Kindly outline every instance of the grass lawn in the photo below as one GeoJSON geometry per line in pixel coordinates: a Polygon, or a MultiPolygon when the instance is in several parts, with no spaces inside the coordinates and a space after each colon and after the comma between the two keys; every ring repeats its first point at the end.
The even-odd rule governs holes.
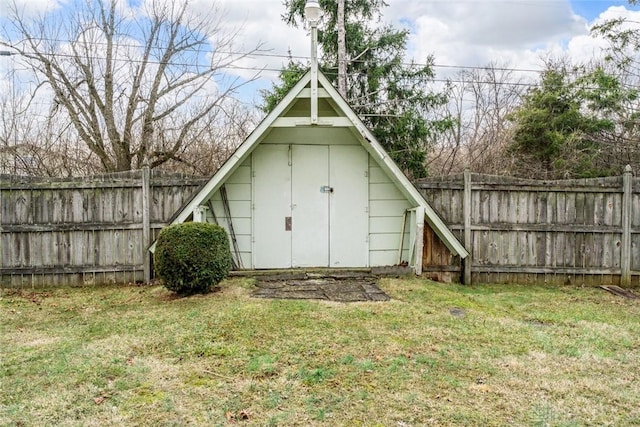
{"type": "Polygon", "coordinates": [[[271,425],[419,426],[424,425],[613,426],[640,425],[640,301],[627,300],[593,288],[489,285],[468,287],[440,284],[418,279],[383,279],[380,286],[393,298],[389,303],[332,303],[312,301],[261,300],[250,297],[251,280],[238,278],[224,282],[220,292],[180,299],[158,286],[127,286],[54,289],[30,291],[0,290],[0,425],[31,426],[93,426],[152,425],[156,426],[271,425]]]}

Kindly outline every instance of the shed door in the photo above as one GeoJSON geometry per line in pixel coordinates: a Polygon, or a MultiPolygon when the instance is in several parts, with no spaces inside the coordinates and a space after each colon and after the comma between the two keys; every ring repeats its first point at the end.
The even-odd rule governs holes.
{"type": "Polygon", "coordinates": [[[368,154],[359,146],[297,145],[262,145],[257,148],[253,155],[254,179],[254,268],[321,267],[364,267],[368,265],[368,177],[368,154]]]}
{"type": "Polygon", "coordinates": [[[330,184],[333,189],[330,196],[330,267],[368,267],[368,236],[369,232],[368,217],[368,154],[361,146],[330,146],[330,184]]]}
{"type": "Polygon", "coordinates": [[[312,267],[329,265],[329,201],[330,193],[328,146],[292,145],[292,267],[312,267]]]}
{"type": "Polygon", "coordinates": [[[287,218],[291,216],[291,169],[289,165],[289,145],[259,145],[255,150],[252,157],[254,189],[253,200],[254,209],[253,240],[253,260],[254,268],[291,268],[291,235],[287,228],[287,218]]]}

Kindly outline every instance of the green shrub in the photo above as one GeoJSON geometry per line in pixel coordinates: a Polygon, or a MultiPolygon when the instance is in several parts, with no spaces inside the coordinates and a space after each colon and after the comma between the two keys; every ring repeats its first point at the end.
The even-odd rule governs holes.
{"type": "Polygon", "coordinates": [[[224,229],[218,225],[206,223],[189,222],[169,226],[161,230],[156,243],[156,249],[154,255],[154,263],[157,276],[163,281],[165,288],[184,295],[209,292],[211,288],[227,277],[232,265],[231,256],[228,237],[224,229]]]}

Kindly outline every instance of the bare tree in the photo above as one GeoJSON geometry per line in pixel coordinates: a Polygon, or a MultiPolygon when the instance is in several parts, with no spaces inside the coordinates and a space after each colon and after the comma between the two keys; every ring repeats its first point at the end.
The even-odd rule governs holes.
{"type": "MultiPolygon", "coordinates": [[[[96,157],[79,138],[73,126],[59,114],[53,114],[28,107],[33,100],[28,93],[17,95],[10,92],[0,93],[0,174],[40,176],[83,176],[99,173],[104,170],[96,157]]],[[[164,171],[185,173],[203,176],[212,175],[245,138],[257,123],[258,119],[254,109],[232,99],[228,99],[192,127],[187,137],[188,143],[182,145],[180,150],[172,158],[158,167],[164,171]]],[[[153,143],[159,148],[175,146],[175,139],[180,137],[180,133],[173,129],[158,127],[153,143]]],[[[187,120],[181,116],[178,120],[187,120]]]]}
{"type": "Polygon", "coordinates": [[[450,84],[449,101],[443,114],[448,115],[455,123],[441,138],[437,147],[430,155],[429,169],[435,174],[448,174],[462,171],[466,166],[477,172],[492,173],[508,173],[511,160],[506,148],[510,140],[510,128],[507,117],[520,103],[521,97],[527,87],[520,79],[515,79],[513,71],[495,64],[490,64],[481,69],[465,70],[457,74],[450,84]]]}
{"type": "MultiPolygon", "coordinates": [[[[179,172],[205,176],[211,176],[244,140],[251,131],[257,124],[258,120],[255,110],[237,102],[226,102],[221,107],[213,110],[201,120],[198,126],[192,128],[188,136],[190,143],[184,146],[182,150],[175,155],[173,159],[159,167],[165,171],[179,172]]],[[[156,142],[161,146],[170,146],[174,145],[173,139],[180,136],[176,131],[161,129],[156,142]]]]}
{"type": "Polygon", "coordinates": [[[466,162],[472,169],[488,173],[508,173],[510,162],[506,148],[511,138],[511,129],[508,122],[508,116],[520,105],[521,97],[528,86],[519,79],[514,78],[514,72],[505,67],[500,67],[495,64],[491,64],[481,70],[474,70],[468,73],[467,82],[467,91],[474,104],[474,113],[471,122],[469,138],[467,142],[466,162]]]}
{"type": "Polygon", "coordinates": [[[10,21],[14,27],[6,29],[5,41],[0,43],[19,55],[48,86],[52,94],[52,115],[59,115],[68,120],[77,136],[98,159],[104,171],[121,171],[140,167],[147,158],[152,168],[178,158],[184,153],[202,121],[206,121],[217,108],[221,108],[241,86],[252,80],[225,79],[223,71],[237,60],[256,52],[260,45],[241,54],[234,52],[233,41],[238,31],[225,31],[220,10],[214,7],[210,16],[192,14],[186,2],[157,0],[143,3],[142,9],[125,10],[122,2],[115,0],[77,0],[73,15],[61,17],[59,21],[47,15],[32,20],[24,16],[16,5],[12,7],[10,21]]]}
{"type": "Polygon", "coordinates": [[[30,94],[7,91],[0,94],[0,173],[16,175],[61,176],[86,175],[100,171],[100,165],[95,157],[86,146],[79,141],[70,123],[58,115],[50,115],[45,111],[39,110],[39,106],[34,104],[34,99],[30,94]]]}

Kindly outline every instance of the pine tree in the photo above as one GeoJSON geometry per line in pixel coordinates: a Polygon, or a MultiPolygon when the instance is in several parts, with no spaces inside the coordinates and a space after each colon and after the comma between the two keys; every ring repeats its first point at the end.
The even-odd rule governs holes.
{"type": "MultiPolygon", "coordinates": [[[[319,0],[324,14],[318,29],[318,41],[321,48],[320,69],[337,86],[339,63],[341,59],[346,62],[345,97],[347,101],[405,173],[414,179],[426,176],[425,160],[426,154],[440,132],[453,124],[448,120],[429,120],[429,114],[437,107],[447,102],[446,95],[429,89],[434,77],[432,57],[426,58],[425,64],[405,63],[406,46],[409,34],[407,30],[398,30],[388,25],[377,25],[381,19],[381,9],[387,5],[383,0],[349,0],[344,3],[345,59],[339,53],[338,0],[319,0]]],[[[291,60],[280,76],[280,81],[263,94],[265,111],[270,112],[308,69],[304,64],[291,60]]],[[[290,25],[295,26],[303,23],[305,0],[285,0],[286,11],[282,18],[290,25]]]]}

